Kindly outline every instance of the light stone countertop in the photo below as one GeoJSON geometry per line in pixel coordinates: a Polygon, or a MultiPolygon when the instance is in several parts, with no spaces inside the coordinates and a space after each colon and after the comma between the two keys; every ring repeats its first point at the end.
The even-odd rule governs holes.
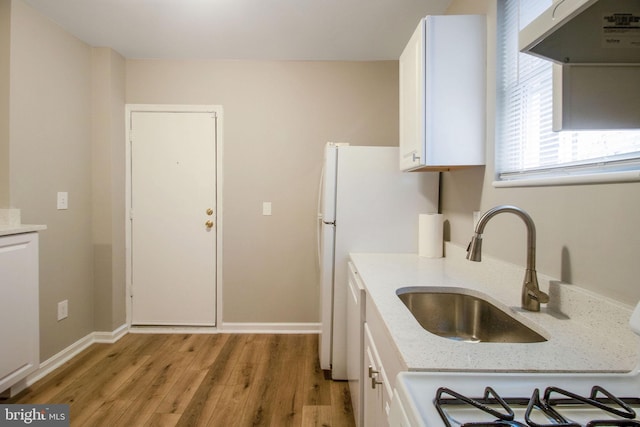
{"type": "Polygon", "coordinates": [[[47,227],[44,225],[29,225],[21,223],[21,214],[20,209],[10,208],[6,209],[4,208],[0,208],[0,236],[4,236],[32,232],[45,230],[47,227]]]}
{"type": "Polygon", "coordinates": [[[0,236],[4,236],[25,233],[46,230],[47,227],[44,225],[35,225],[22,224],[15,226],[11,226],[5,225],[7,226],[0,225],[0,236]]]}
{"type": "Polygon", "coordinates": [[[466,261],[464,249],[447,243],[445,248],[446,258],[436,259],[421,258],[414,254],[351,254],[351,258],[356,267],[376,310],[380,314],[399,356],[410,371],[541,372],[628,372],[637,368],[640,360],[640,338],[632,332],[628,324],[633,308],[570,284],[565,284],[538,273],[540,289],[550,294],[550,303],[536,313],[522,310],[520,304],[524,268],[486,257],[479,263],[466,261]],[[538,343],[472,343],[456,341],[441,337],[424,330],[397,296],[396,289],[414,286],[451,287],[465,288],[466,292],[481,296],[509,312],[523,323],[543,335],[549,341],[538,343]]]}

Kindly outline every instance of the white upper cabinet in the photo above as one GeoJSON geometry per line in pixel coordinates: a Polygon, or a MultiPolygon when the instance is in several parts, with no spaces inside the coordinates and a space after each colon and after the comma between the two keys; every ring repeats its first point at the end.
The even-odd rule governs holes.
{"type": "Polygon", "coordinates": [[[486,89],[486,21],[484,15],[445,15],[441,16],[428,16],[422,19],[401,55],[399,63],[400,151],[400,168],[405,171],[426,170],[446,170],[457,167],[480,165],[485,163],[486,89]]]}

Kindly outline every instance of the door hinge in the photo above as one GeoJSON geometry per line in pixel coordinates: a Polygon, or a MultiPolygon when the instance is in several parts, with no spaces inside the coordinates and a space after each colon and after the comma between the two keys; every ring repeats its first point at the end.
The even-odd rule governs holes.
{"type": "Polygon", "coordinates": [[[133,210],[132,208],[129,212],[129,219],[132,220],[133,220],[133,210]]]}

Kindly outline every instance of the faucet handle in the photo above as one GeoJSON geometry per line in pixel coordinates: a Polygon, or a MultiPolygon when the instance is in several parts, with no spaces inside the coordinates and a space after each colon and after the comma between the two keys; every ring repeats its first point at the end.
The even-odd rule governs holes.
{"type": "Polygon", "coordinates": [[[535,286],[533,282],[530,282],[526,284],[527,292],[528,295],[540,303],[545,303],[545,304],[549,302],[549,295],[540,290],[535,286]]]}
{"type": "Polygon", "coordinates": [[[549,302],[549,295],[541,291],[537,291],[539,292],[535,293],[536,294],[531,296],[541,303],[545,304],[549,302]]]}

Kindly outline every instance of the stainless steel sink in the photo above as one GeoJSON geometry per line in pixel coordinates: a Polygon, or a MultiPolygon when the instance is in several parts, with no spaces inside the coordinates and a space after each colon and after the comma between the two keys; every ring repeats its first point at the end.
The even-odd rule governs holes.
{"type": "Polygon", "coordinates": [[[519,343],[533,343],[547,341],[544,337],[491,303],[481,298],[467,294],[446,290],[435,291],[428,289],[404,288],[397,291],[398,296],[423,328],[432,333],[449,339],[468,342],[519,343]]]}

